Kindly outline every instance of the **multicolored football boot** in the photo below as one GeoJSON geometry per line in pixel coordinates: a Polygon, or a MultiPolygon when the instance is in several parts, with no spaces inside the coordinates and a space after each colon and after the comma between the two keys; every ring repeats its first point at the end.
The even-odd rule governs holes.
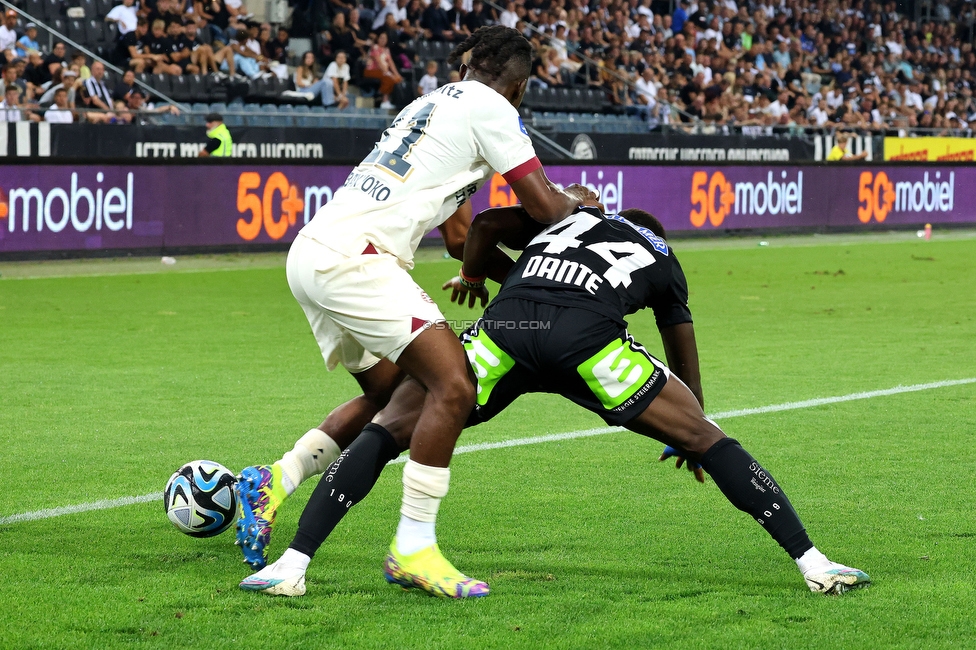
{"type": "Polygon", "coordinates": [[[804,579],[812,592],[830,595],[840,595],[850,590],[870,585],[870,578],[864,571],[832,562],[824,567],[813,569],[804,574],[804,579]]]}
{"type": "Polygon", "coordinates": [[[244,579],[239,585],[241,589],[258,592],[270,595],[277,595],[291,597],[303,596],[306,592],[305,579],[305,572],[297,569],[283,567],[279,561],[244,579]]]}
{"type": "Polygon", "coordinates": [[[244,561],[256,570],[264,569],[267,563],[267,550],[277,509],[287,496],[282,485],[281,468],[277,464],[246,467],[242,470],[235,488],[239,498],[239,518],[236,525],[236,544],[241,547],[244,557],[244,561]]]}
{"type": "Polygon", "coordinates": [[[384,576],[387,581],[407,588],[416,587],[438,597],[455,598],[482,597],[489,595],[489,587],[487,583],[466,576],[458,571],[440,552],[437,543],[410,555],[403,555],[397,552],[395,538],[384,563],[384,576]]]}

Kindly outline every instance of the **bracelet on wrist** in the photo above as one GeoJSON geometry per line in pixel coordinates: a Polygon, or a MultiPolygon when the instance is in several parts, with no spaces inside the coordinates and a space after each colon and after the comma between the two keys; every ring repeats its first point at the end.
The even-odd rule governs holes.
{"type": "Polygon", "coordinates": [[[459,272],[459,280],[461,285],[469,289],[478,289],[484,287],[486,276],[476,277],[469,276],[465,274],[462,268],[459,272]]]}

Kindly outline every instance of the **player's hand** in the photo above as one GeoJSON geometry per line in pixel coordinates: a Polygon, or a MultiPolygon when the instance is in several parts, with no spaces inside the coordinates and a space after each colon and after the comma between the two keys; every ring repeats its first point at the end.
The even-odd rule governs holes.
{"type": "Polygon", "coordinates": [[[596,207],[602,211],[600,212],[605,212],[605,206],[599,202],[599,194],[585,186],[575,183],[568,186],[565,191],[577,198],[581,206],[596,207]]]}
{"type": "MultiPolygon", "coordinates": [[[[663,461],[672,457],[676,457],[676,469],[680,468],[686,460],[681,451],[670,446],[666,446],[660,456],[659,461],[663,461]]],[[[688,462],[687,466],[688,470],[692,472],[699,483],[704,483],[704,473],[701,464],[688,462]]]]}
{"type": "Polygon", "coordinates": [[[452,290],[450,301],[463,306],[467,298],[469,308],[474,308],[477,300],[480,299],[482,309],[488,304],[489,293],[486,287],[482,286],[478,288],[470,288],[462,285],[460,277],[454,277],[443,285],[442,290],[452,290]]]}

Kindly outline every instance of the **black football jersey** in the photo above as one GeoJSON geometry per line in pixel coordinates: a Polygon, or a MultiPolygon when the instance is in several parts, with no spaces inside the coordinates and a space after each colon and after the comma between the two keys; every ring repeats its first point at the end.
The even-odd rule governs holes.
{"type": "Polygon", "coordinates": [[[531,240],[506,278],[496,299],[519,298],[549,304],[584,308],[607,316],[623,324],[625,316],[646,307],[653,309],[659,328],[692,321],[688,305],[688,288],[683,272],[673,252],[665,241],[648,230],[617,215],[604,215],[594,208],[586,208],[547,228],[531,240]]]}

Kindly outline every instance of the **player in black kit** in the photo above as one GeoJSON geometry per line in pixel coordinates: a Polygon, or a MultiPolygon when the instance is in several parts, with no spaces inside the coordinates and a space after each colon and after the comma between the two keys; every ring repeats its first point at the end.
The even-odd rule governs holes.
{"type": "MultiPolygon", "coordinates": [[[[499,243],[524,251],[508,273],[499,293],[476,323],[461,335],[477,390],[477,403],[468,420],[468,427],[489,420],[522,394],[534,392],[558,393],[608,421],[665,443],[709,474],[732,504],[752,516],[793,557],[811,591],[835,594],[870,583],[867,573],[832,562],[815,548],[781,487],[757,461],[704,414],[696,347],[685,276],[657,221],[645,211],[633,210],[606,216],[595,208],[584,208],[548,228],[531,220],[520,208],[499,208],[478,214],[467,237],[461,274],[445,285],[458,303],[488,302],[483,277],[499,243]],[[648,353],[627,331],[626,316],[648,306],[654,313],[671,369],[648,353]]],[[[369,492],[386,463],[409,446],[409,437],[426,395],[422,385],[408,378],[395,392],[389,404],[327,470],[303,512],[296,537],[281,559],[240,583],[244,589],[291,596],[303,594],[306,565],[345,513],[369,492]]],[[[387,580],[410,587],[422,585],[402,580],[394,559],[383,566],[387,580]]]]}

